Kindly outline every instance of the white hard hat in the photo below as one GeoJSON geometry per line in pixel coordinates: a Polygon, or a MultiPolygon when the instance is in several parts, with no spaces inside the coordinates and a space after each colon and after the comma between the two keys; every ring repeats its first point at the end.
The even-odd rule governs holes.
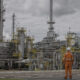
{"type": "Polygon", "coordinates": [[[67,47],[67,51],[70,51],[72,49],[69,47],[67,47]]]}

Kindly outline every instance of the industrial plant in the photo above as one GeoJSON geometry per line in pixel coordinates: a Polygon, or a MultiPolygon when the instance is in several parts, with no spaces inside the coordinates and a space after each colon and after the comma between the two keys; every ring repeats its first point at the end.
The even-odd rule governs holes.
{"type": "Polygon", "coordinates": [[[3,38],[3,30],[5,26],[4,27],[4,23],[5,19],[3,18],[5,11],[4,7],[3,6],[3,0],[0,0],[0,69],[13,69],[18,70],[16,69],[22,70],[26,70],[30,71],[37,70],[57,70],[64,69],[64,67],[62,63],[62,59],[65,53],[66,53],[66,49],[68,46],[71,47],[71,51],[74,57],[74,61],[73,68],[75,69],[79,69],[80,67],[80,35],[78,35],[78,33],[73,32],[69,30],[66,35],[65,40],[61,40],[57,39],[59,36],[59,34],[53,30],[55,29],[53,25],[57,23],[53,21],[53,0],[50,0],[50,7],[49,11],[50,15],[49,14],[50,18],[50,19],[47,24],[49,25],[49,28],[47,34],[43,39],[43,40],[39,42],[36,42],[34,43],[35,38],[28,35],[27,34],[27,30],[23,27],[25,26],[21,27],[15,28],[15,15],[14,13],[12,17],[13,27],[13,32],[12,32],[13,34],[11,38],[11,40],[7,41],[6,42],[3,38]],[[16,28],[16,32],[14,31],[16,28]]]}

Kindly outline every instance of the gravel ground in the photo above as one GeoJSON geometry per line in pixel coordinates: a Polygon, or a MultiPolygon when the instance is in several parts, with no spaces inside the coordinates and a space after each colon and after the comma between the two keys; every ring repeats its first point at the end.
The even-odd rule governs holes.
{"type": "MultiPolygon", "coordinates": [[[[24,80],[22,79],[27,80],[64,80],[64,76],[65,74],[64,70],[57,70],[59,71],[53,70],[55,71],[0,71],[0,78],[4,78],[2,79],[6,78],[6,79],[8,78],[11,79],[9,78],[20,79],[24,80]]],[[[80,70],[73,70],[73,79],[71,80],[80,80],[80,70]]]]}

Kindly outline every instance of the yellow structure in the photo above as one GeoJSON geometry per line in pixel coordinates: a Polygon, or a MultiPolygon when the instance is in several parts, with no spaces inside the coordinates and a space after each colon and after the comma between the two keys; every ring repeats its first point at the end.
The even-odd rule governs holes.
{"type": "Polygon", "coordinates": [[[75,44],[76,34],[77,33],[70,33],[70,31],[67,35],[67,46],[71,47],[75,44]]]}

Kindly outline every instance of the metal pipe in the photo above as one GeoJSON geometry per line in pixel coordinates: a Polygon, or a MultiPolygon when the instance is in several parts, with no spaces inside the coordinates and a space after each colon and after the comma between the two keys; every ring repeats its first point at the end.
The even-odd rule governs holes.
{"type": "Polygon", "coordinates": [[[15,15],[14,13],[12,17],[13,25],[13,31],[12,29],[13,33],[13,39],[14,41],[14,37],[15,27],[15,15]]]}
{"type": "Polygon", "coordinates": [[[53,0],[50,0],[50,22],[53,22],[53,0]]]}

